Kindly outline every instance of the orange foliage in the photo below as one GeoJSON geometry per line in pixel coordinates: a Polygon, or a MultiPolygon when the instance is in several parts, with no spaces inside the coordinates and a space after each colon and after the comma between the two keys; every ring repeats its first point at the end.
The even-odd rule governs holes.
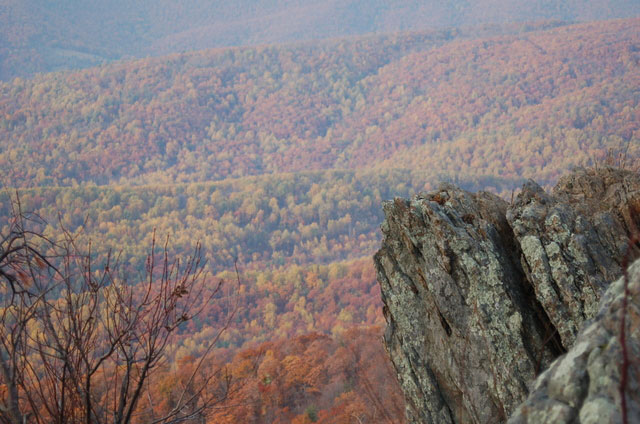
{"type": "MultiPolygon", "coordinates": [[[[381,343],[380,327],[356,327],[336,338],[314,333],[276,342],[267,342],[251,350],[251,359],[256,359],[256,371],[253,378],[230,401],[239,407],[213,413],[207,420],[212,423],[225,422],[267,423],[277,422],[316,423],[399,423],[404,421],[401,393],[381,343]]],[[[243,363],[249,358],[241,352],[231,363],[232,368],[237,362],[243,363]]]]}

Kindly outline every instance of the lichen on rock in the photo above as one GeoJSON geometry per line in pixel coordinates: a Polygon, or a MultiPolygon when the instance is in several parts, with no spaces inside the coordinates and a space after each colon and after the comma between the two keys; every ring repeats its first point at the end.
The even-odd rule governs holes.
{"type": "MultiPolygon", "coordinates": [[[[624,293],[624,278],[621,277],[608,288],[601,302],[599,312],[579,333],[573,346],[570,351],[553,362],[549,368],[536,379],[531,392],[524,403],[519,406],[508,421],[512,424],[539,423],[551,422],[560,424],[577,422],[582,424],[611,423],[622,422],[620,386],[621,382],[622,346],[620,336],[620,322],[624,293]]],[[[626,392],[627,411],[630,423],[640,421],[640,343],[640,259],[628,269],[628,291],[626,313],[626,348],[628,352],[628,384],[626,392]]]]}
{"type": "Polygon", "coordinates": [[[609,283],[621,274],[621,263],[632,224],[630,217],[630,199],[640,198],[637,174],[605,168],[599,171],[579,169],[560,181],[552,194],[548,194],[533,181],[527,182],[507,212],[507,219],[522,250],[522,265],[528,279],[534,288],[538,299],[547,312],[566,349],[572,345],[583,322],[596,314],[599,298],[609,283]]]}
{"type": "MultiPolygon", "coordinates": [[[[532,181],[528,182],[512,204],[487,192],[469,193],[446,183],[434,192],[420,194],[410,200],[398,199],[384,203],[383,244],[374,259],[381,288],[387,326],[385,343],[405,394],[408,422],[477,423],[504,422],[512,411],[528,396],[530,382],[557,357],[572,347],[583,323],[596,315],[598,302],[611,281],[620,275],[626,241],[640,210],[640,179],[637,174],[613,169],[591,170],[578,169],[560,181],[551,195],[532,181]]],[[[559,402],[552,411],[559,419],[571,412],[559,402]]]]}

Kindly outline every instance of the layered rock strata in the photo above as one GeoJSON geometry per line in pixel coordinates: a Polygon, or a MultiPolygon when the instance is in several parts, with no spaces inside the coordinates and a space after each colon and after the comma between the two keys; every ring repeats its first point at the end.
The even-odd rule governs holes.
{"type": "Polygon", "coordinates": [[[532,181],[528,182],[514,201],[509,203],[490,193],[470,193],[445,183],[436,191],[419,195],[410,200],[398,199],[384,204],[383,244],[375,259],[387,323],[385,342],[405,394],[408,422],[437,423],[480,423],[503,422],[526,397],[531,383],[537,375],[574,344],[581,325],[596,314],[598,302],[609,283],[620,274],[628,238],[640,215],[640,177],[635,173],[612,169],[590,170],[579,169],[561,180],[550,195],[532,181]]]}

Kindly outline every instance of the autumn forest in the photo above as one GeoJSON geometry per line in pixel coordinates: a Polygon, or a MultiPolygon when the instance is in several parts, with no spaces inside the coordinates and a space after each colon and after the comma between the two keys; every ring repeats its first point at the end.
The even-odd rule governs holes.
{"type": "MultiPolygon", "coordinates": [[[[109,276],[104,297],[93,301],[97,311],[114,297],[144,289],[150,259],[166,245],[168,258],[202,252],[201,281],[212,290],[210,296],[195,296],[188,301],[199,314],[175,321],[176,329],[168,325],[166,348],[156,362],[144,395],[131,409],[132,422],[148,423],[181,405],[177,390],[204,381],[211,387],[225,387],[219,403],[188,417],[197,423],[404,423],[403,399],[381,341],[384,319],[372,256],[380,244],[381,202],[435,188],[443,180],[470,190],[489,190],[508,199],[528,177],[550,186],[567,168],[612,163],[632,169],[640,168],[640,18],[614,20],[577,23],[551,21],[402,32],[282,44],[217,48],[130,60],[121,59],[85,69],[37,74],[0,81],[0,230],[9,235],[17,207],[35,216],[33,227],[45,244],[63,234],[96,265],[117,264],[118,278],[109,276]],[[118,281],[123,291],[107,293],[118,281]]],[[[0,387],[0,398],[11,396],[6,385],[0,387]]],[[[2,288],[4,310],[10,290],[2,288]]],[[[167,293],[176,289],[167,278],[167,293]]],[[[43,417],[55,415],[42,406],[43,417]]],[[[105,387],[114,381],[105,376],[105,387]]]]}

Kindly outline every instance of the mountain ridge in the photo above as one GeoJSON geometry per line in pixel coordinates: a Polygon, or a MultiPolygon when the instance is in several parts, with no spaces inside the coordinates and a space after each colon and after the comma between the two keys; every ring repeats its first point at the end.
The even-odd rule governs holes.
{"type": "Polygon", "coordinates": [[[3,0],[0,4],[0,39],[7,41],[0,48],[0,80],[60,69],[82,68],[127,57],[140,57],[206,48],[322,39],[338,36],[496,24],[554,19],[577,22],[639,16],[640,8],[634,0],[601,0],[597,1],[573,0],[569,2],[539,0],[510,2],[495,0],[456,1],[445,4],[434,1],[391,2],[352,0],[343,3],[335,0],[318,5],[309,0],[284,1],[272,0],[258,4],[247,1],[227,3],[216,0],[190,0],[181,2],[138,0],[131,1],[113,0],[89,4],[76,0],[66,0],[53,5],[43,0],[3,0]]]}

